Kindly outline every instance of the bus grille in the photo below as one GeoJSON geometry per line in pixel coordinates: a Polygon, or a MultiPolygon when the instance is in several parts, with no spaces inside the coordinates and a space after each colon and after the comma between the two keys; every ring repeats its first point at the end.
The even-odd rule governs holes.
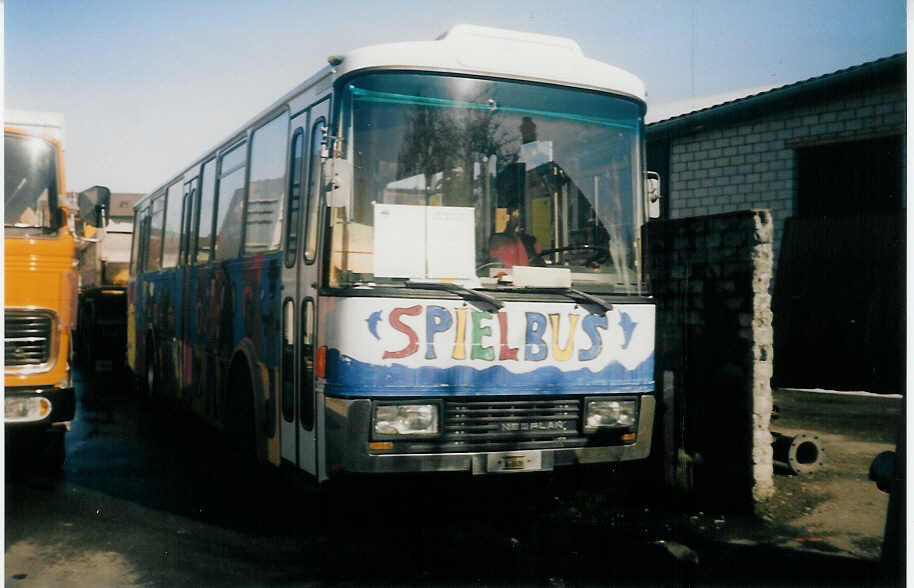
{"type": "Polygon", "coordinates": [[[49,363],[51,358],[53,317],[50,312],[9,310],[5,311],[5,363],[6,367],[29,366],[36,366],[49,363]]]}
{"type": "Polygon", "coordinates": [[[530,399],[466,400],[453,398],[447,400],[444,437],[445,443],[462,445],[487,444],[518,440],[541,441],[579,437],[581,406],[580,399],[530,399]]]}

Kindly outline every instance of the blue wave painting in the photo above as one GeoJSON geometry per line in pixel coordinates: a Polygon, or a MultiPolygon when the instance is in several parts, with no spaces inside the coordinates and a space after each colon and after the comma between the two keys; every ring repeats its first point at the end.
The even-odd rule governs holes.
{"type": "Polygon", "coordinates": [[[428,366],[412,368],[399,364],[388,366],[368,364],[340,354],[339,350],[328,349],[326,359],[326,376],[325,393],[329,396],[358,397],[403,396],[555,395],[645,393],[654,391],[654,357],[653,353],[635,369],[629,370],[616,361],[597,373],[585,368],[574,371],[563,371],[553,366],[547,366],[525,373],[513,373],[499,365],[480,370],[461,365],[444,368],[428,366]]]}

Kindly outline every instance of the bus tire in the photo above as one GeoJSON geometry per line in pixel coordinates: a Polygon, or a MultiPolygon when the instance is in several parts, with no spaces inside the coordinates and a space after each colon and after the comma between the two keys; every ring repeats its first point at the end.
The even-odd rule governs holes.
{"type": "Polygon", "coordinates": [[[256,457],[256,426],[253,408],[253,386],[250,373],[244,360],[239,358],[234,361],[230,370],[230,377],[228,394],[227,413],[225,419],[227,432],[231,446],[242,454],[244,459],[254,461],[256,457]]]}

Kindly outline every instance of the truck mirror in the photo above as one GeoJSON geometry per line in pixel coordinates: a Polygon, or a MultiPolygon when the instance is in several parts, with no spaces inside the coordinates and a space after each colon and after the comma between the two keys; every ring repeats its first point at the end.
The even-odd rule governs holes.
{"type": "Polygon", "coordinates": [[[110,191],[107,187],[101,186],[94,186],[78,194],[78,213],[80,218],[84,223],[97,228],[106,226],[108,222],[108,216],[110,204],[110,191]]]}
{"type": "Polygon", "coordinates": [[[661,185],[660,177],[657,172],[649,171],[645,175],[645,190],[648,200],[649,214],[649,218],[660,218],[661,185]]]}

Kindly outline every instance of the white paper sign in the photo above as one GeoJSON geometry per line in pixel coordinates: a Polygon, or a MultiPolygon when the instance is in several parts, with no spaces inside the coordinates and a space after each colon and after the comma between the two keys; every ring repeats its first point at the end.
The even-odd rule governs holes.
{"type": "Polygon", "coordinates": [[[426,238],[426,207],[422,206],[383,204],[375,203],[374,208],[374,275],[378,277],[417,278],[425,277],[426,261],[425,257],[426,253],[424,245],[426,238]]]}
{"type": "Polygon", "coordinates": [[[427,265],[427,278],[451,278],[466,279],[475,277],[475,209],[471,207],[440,207],[432,206],[427,208],[426,243],[427,265]]]}

